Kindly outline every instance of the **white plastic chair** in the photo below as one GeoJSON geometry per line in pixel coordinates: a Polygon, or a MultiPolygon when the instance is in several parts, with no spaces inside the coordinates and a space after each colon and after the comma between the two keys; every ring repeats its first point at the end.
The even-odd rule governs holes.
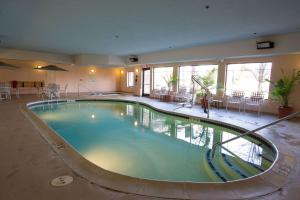
{"type": "Polygon", "coordinates": [[[43,96],[45,95],[48,99],[52,100],[54,98],[59,98],[60,96],[60,85],[53,83],[49,83],[43,94],[43,96]]]}
{"type": "Polygon", "coordinates": [[[154,94],[153,94],[155,99],[159,99],[160,97],[160,90],[156,89],[154,89],[154,94]]]}
{"type": "Polygon", "coordinates": [[[237,104],[239,107],[239,113],[242,105],[243,107],[244,101],[244,97],[245,93],[242,91],[233,91],[231,95],[232,96],[227,96],[226,106],[226,110],[228,110],[228,105],[231,104],[237,104]]]}
{"type": "Polygon", "coordinates": [[[258,92],[252,92],[251,96],[250,97],[245,99],[244,109],[244,113],[246,109],[246,106],[250,106],[257,107],[257,111],[259,116],[261,111],[261,106],[263,105],[264,101],[264,93],[260,91],[256,91],[258,92]]]}
{"type": "Polygon", "coordinates": [[[179,91],[175,94],[174,99],[176,101],[182,102],[187,101],[188,97],[187,90],[185,87],[179,88],[179,91]]]}
{"type": "Polygon", "coordinates": [[[160,91],[159,97],[160,101],[165,95],[167,95],[168,92],[167,91],[166,87],[162,87],[160,91]]]}
{"type": "Polygon", "coordinates": [[[7,86],[3,87],[1,85],[0,90],[0,100],[11,100],[11,88],[9,87],[5,87],[7,86]]]}
{"type": "Polygon", "coordinates": [[[63,94],[65,98],[66,96],[67,98],[67,92],[68,84],[69,83],[65,84],[64,89],[60,90],[60,94],[63,94]]]}

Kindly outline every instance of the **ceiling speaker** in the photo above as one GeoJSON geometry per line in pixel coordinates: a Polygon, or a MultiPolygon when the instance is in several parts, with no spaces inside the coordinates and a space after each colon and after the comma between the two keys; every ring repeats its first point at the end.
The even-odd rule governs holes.
{"type": "Polygon", "coordinates": [[[130,56],[129,58],[129,62],[134,63],[138,62],[139,60],[137,56],[130,56]]]}

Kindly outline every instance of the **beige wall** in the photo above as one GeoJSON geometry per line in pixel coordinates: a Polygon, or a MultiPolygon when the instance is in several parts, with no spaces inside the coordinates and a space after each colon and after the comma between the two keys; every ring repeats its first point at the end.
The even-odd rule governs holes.
{"type": "MultiPolygon", "coordinates": [[[[22,81],[45,81],[45,83],[54,82],[59,83],[63,88],[65,84],[68,84],[68,92],[78,92],[78,84],[81,83],[80,92],[97,91],[120,91],[119,85],[120,71],[118,68],[105,68],[93,66],[78,66],[72,65],[56,64],[59,66],[70,71],[64,72],[56,71],[58,72],[49,71],[37,70],[33,68],[39,65],[43,66],[49,64],[44,62],[38,61],[27,61],[5,60],[0,60],[14,65],[20,68],[15,70],[0,69],[0,82],[15,80],[22,81]],[[91,72],[91,69],[94,69],[94,73],[91,72]]],[[[34,90],[26,89],[22,89],[21,92],[24,93],[32,93],[36,91],[34,90]]]]}
{"type": "Polygon", "coordinates": [[[211,60],[220,60],[230,58],[236,58],[255,57],[268,56],[288,54],[295,53],[300,53],[300,32],[287,34],[270,36],[259,38],[222,43],[213,44],[207,45],[202,45],[191,48],[169,50],[160,52],[148,53],[139,55],[139,64],[153,64],[162,63],[177,62],[188,61],[211,60]],[[272,41],[275,43],[275,47],[271,49],[257,50],[256,47],[256,41],[272,41]]]}

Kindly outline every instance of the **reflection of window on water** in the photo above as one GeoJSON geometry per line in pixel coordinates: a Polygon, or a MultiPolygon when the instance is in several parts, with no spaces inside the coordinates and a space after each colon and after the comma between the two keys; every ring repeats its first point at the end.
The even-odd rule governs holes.
{"type": "Polygon", "coordinates": [[[126,109],[126,114],[129,116],[133,116],[134,114],[134,109],[133,105],[127,104],[126,109]]]}
{"type": "Polygon", "coordinates": [[[193,123],[183,124],[179,122],[181,121],[176,121],[177,140],[178,139],[179,139],[198,146],[202,146],[210,148],[212,148],[213,142],[213,128],[207,127],[205,127],[199,124],[191,124],[193,123]]]}
{"type": "Polygon", "coordinates": [[[142,124],[147,127],[149,127],[150,119],[150,113],[149,109],[143,108],[142,109],[142,124]]]}
{"type": "MultiPolygon", "coordinates": [[[[257,165],[261,165],[262,159],[259,155],[262,154],[263,149],[259,146],[243,138],[239,138],[223,145],[223,147],[224,147],[242,159],[246,161],[257,165]]],[[[224,141],[232,138],[236,136],[236,135],[227,132],[223,132],[222,137],[222,141],[224,141]]],[[[224,149],[222,149],[222,153],[232,156],[234,156],[233,155],[224,149]]]]}
{"type": "MultiPolygon", "coordinates": [[[[152,113],[151,118],[151,126],[153,131],[156,132],[161,133],[170,132],[170,128],[171,128],[169,124],[167,122],[166,118],[159,115],[155,113],[152,113]]],[[[169,135],[170,135],[170,133],[166,134],[169,135]]]]}
{"type": "MultiPolygon", "coordinates": [[[[188,124],[178,124],[176,125],[177,135],[177,139],[179,139],[185,141],[189,143],[191,142],[191,125],[190,123],[188,124]]],[[[180,121],[176,121],[176,123],[180,123],[180,121]]]]}
{"type": "Polygon", "coordinates": [[[212,148],[213,142],[213,131],[214,129],[210,127],[205,126],[201,126],[197,124],[194,124],[193,126],[193,130],[200,132],[199,137],[199,141],[196,142],[198,142],[197,145],[202,146],[209,148],[212,148]]]}

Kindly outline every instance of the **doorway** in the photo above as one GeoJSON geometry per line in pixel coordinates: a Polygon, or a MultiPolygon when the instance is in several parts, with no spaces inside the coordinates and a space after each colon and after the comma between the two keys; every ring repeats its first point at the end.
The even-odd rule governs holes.
{"type": "Polygon", "coordinates": [[[143,68],[143,77],[142,92],[142,96],[149,96],[150,94],[150,68],[143,68]]]}

